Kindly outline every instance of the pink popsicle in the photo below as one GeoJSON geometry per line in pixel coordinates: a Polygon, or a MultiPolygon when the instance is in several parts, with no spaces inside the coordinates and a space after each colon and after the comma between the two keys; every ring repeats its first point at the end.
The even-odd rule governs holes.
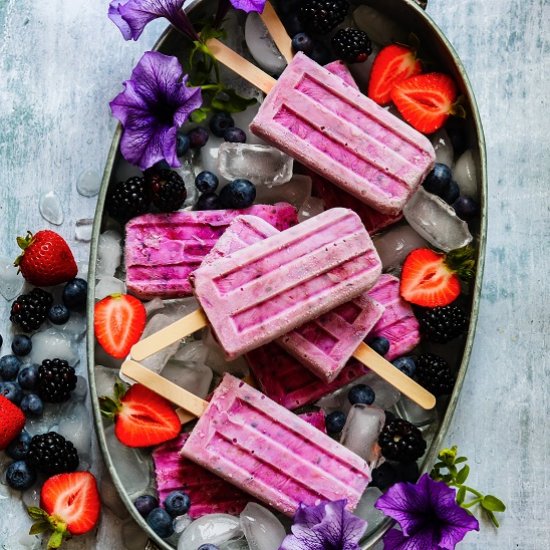
{"type": "Polygon", "coordinates": [[[135,218],[126,224],[126,243],[125,248],[126,280],[129,292],[141,298],[147,299],[157,296],[164,298],[182,297],[193,293],[187,277],[200,265],[202,260],[235,217],[242,214],[251,214],[259,217],[278,229],[283,230],[297,223],[297,213],[294,207],[286,203],[278,203],[274,205],[255,205],[250,208],[239,210],[199,211],[181,211],[168,214],[147,214],[135,218]]]}
{"type": "Polygon", "coordinates": [[[342,60],[337,60],[325,65],[325,68],[330,72],[341,78],[344,83],[356,89],[359,89],[352,75],[347,66],[342,60]]]}
{"type": "Polygon", "coordinates": [[[182,449],[182,455],[201,465],[272,507],[288,515],[292,515],[300,504],[313,505],[322,500],[347,499],[347,508],[353,511],[370,480],[370,469],[365,461],[288,410],[278,405],[263,394],[230,375],[226,374],[182,449]]]}
{"type": "Polygon", "coordinates": [[[280,77],[277,83],[267,96],[250,127],[254,133],[380,212],[398,215],[435,163],[435,151],[427,138],[346,83],[299,51],[280,77]]]}
{"type": "Polygon", "coordinates": [[[385,308],[381,318],[367,337],[382,336],[388,339],[390,343],[390,348],[385,358],[390,361],[409,352],[420,343],[420,338],[419,324],[410,305],[401,298],[399,291],[400,280],[390,274],[383,274],[372,289],[368,293],[371,298],[382,304],[385,308]]]}

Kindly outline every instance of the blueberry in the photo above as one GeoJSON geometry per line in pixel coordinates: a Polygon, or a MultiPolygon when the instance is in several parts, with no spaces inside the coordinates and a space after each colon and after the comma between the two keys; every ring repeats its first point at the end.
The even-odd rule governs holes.
{"type": "Polygon", "coordinates": [[[25,390],[33,390],[37,387],[39,365],[33,364],[23,368],[18,372],[17,381],[21,388],[25,390]]]}
{"type": "Polygon", "coordinates": [[[200,196],[194,208],[196,210],[216,210],[221,208],[218,195],[214,193],[207,193],[200,196]]]}
{"type": "Polygon", "coordinates": [[[329,63],[332,59],[330,51],[324,44],[320,43],[316,43],[313,48],[309,56],[314,61],[321,65],[325,65],[329,63]]]}
{"type": "Polygon", "coordinates": [[[26,335],[19,334],[14,336],[11,346],[13,353],[18,356],[26,356],[31,352],[32,348],[32,342],[30,337],[26,335]]]}
{"type": "Polygon", "coordinates": [[[436,163],[433,170],[428,175],[422,184],[425,190],[436,195],[441,196],[446,193],[452,180],[452,173],[449,167],[441,163],[436,163]]]}
{"type": "Polygon", "coordinates": [[[292,39],[292,47],[295,52],[302,52],[306,54],[306,55],[310,55],[314,47],[314,42],[308,34],[302,32],[295,35],[292,39]]]}
{"type": "Polygon", "coordinates": [[[341,411],[335,411],[330,413],[326,417],[325,422],[326,428],[328,433],[334,435],[340,433],[342,430],[346,421],[346,415],[341,411]]]}
{"type": "Polygon", "coordinates": [[[22,397],[20,405],[21,409],[26,415],[34,417],[38,417],[42,416],[44,406],[42,401],[38,395],[30,393],[22,397]]]}
{"type": "Polygon", "coordinates": [[[235,127],[230,127],[225,130],[223,137],[226,142],[237,143],[246,143],[247,139],[246,133],[242,129],[235,127]]]}
{"type": "Polygon", "coordinates": [[[385,490],[398,481],[398,475],[394,467],[390,463],[386,462],[380,466],[372,470],[372,479],[371,486],[379,488],[382,491],[386,491],[385,490]]]}
{"type": "Polygon", "coordinates": [[[172,519],[170,515],[162,508],[159,507],[152,510],[148,515],[146,521],[148,524],[159,537],[163,538],[167,538],[171,536],[174,532],[172,519]]]}
{"type": "Polygon", "coordinates": [[[48,318],[50,322],[56,325],[60,325],[64,324],[69,320],[70,316],[70,311],[65,305],[61,304],[56,304],[51,306],[48,312],[48,318]]]}
{"type": "Polygon", "coordinates": [[[368,341],[368,345],[376,352],[383,357],[388,352],[390,347],[390,343],[388,339],[384,337],[373,337],[368,341]]]}
{"type": "Polygon", "coordinates": [[[82,310],[85,308],[87,295],[87,283],[84,279],[76,278],[66,284],[63,290],[62,298],[65,305],[71,310],[82,310]]]}
{"type": "Polygon", "coordinates": [[[231,127],[235,126],[232,116],[225,112],[218,112],[213,115],[210,120],[209,125],[211,131],[215,136],[219,137],[223,137],[226,130],[231,127]]]}
{"type": "Polygon", "coordinates": [[[181,132],[178,132],[176,138],[177,157],[183,157],[189,150],[191,145],[190,138],[185,134],[181,132]]]}
{"type": "Polygon", "coordinates": [[[352,405],[357,404],[363,404],[370,405],[374,402],[375,398],[375,393],[372,388],[364,384],[357,384],[350,389],[348,393],[348,400],[352,405]]]}
{"type": "Polygon", "coordinates": [[[11,381],[16,379],[19,369],[22,363],[20,359],[14,355],[7,355],[0,358],[0,377],[5,381],[11,381]]]}
{"type": "Polygon", "coordinates": [[[289,16],[284,19],[284,25],[286,29],[289,36],[294,36],[299,33],[303,32],[304,29],[302,24],[300,21],[296,12],[289,14],[289,16]]]}
{"type": "Polygon", "coordinates": [[[464,196],[460,196],[452,205],[458,217],[466,221],[473,219],[479,212],[479,207],[476,201],[470,197],[464,196]]]}
{"type": "Polygon", "coordinates": [[[452,180],[449,185],[446,191],[441,195],[440,195],[443,200],[449,204],[453,204],[459,197],[460,193],[460,189],[456,181],[452,180]]]}
{"type": "Polygon", "coordinates": [[[20,434],[10,443],[6,450],[6,454],[11,458],[15,460],[22,460],[27,456],[32,438],[29,433],[24,430],[22,430],[20,434]]]}
{"type": "Polygon", "coordinates": [[[7,382],[0,382],[0,395],[2,395],[8,399],[15,404],[19,405],[23,396],[23,394],[19,386],[13,382],[9,381],[7,382]]]}
{"type": "Polygon", "coordinates": [[[166,498],[164,502],[165,509],[172,517],[176,517],[187,513],[190,507],[191,501],[189,495],[185,493],[178,491],[172,491],[166,498]]]}
{"type": "Polygon", "coordinates": [[[150,512],[154,509],[159,507],[159,502],[157,498],[153,496],[149,495],[141,495],[134,500],[134,505],[139,514],[145,518],[147,517],[150,512]]]}
{"type": "Polygon", "coordinates": [[[246,208],[252,205],[256,196],[256,188],[249,180],[243,179],[236,179],[231,182],[221,190],[219,197],[221,205],[225,208],[230,208],[239,209],[246,208]]]}
{"type": "Polygon", "coordinates": [[[199,549],[196,550],[219,550],[219,547],[213,544],[211,544],[207,543],[209,544],[204,544],[197,548],[199,549]]]}
{"type": "Polygon", "coordinates": [[[404,356],[396,359],[391,363],[405,374],[410,377],[412,377],[416,369],[416,364],[415,359],[411,356],[404,356]]]}
{"type": "Polygon", "coordinates": [[[6,472],[6,480],[9,486],[17,490],[24,490],[30,488],[36,480],[36,471],[28,465],[24,460],[20,460],[11,463],[6,472]]]}
{"type": "Polygon", "coordinates": [[[209,138],[209,134],[207,130],[203,127],[198,127],[191,130],[187,135],[190,141],[190,147],[193,149],[199,149],[203,147],[207,142],[209,138]]]}
{"type": "Polygon", "coordinates": [[[201,193],[213,193],[218,186],[219,182],[218,177],[213,173],[209,171],[202,171],[196,176],[195,181],[195,185],[201,193]]]}

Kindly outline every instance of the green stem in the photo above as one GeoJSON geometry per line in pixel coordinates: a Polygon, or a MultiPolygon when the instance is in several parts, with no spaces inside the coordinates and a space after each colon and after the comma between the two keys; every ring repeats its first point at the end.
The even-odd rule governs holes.
{"type": "Polygon", "coordinates": [[[463,508],[467,509],[475,505],[480,503],[482,500],[482,498],[477,498],[468,503],[464,503],[460,506],[463,508]]]}

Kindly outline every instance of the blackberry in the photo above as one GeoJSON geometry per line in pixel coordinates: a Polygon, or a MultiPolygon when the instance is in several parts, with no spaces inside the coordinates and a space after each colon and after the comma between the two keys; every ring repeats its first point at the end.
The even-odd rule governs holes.
{"type": "Polygon", "coordinates": [[[332,39],[332,45],[335,52],[340,59],[349,63],[360,63],[366,61],[368,57],[372,52],[372,44],[367,34],[360,29],[348,28],[338,30],[332,39]]]}
{"type": "Polygon", "coordinates": [[[48,292],[39,288],[35,288],[30,293],[21,295],[14,301],[11,308],[10,319],[13,323],[20,327],[25,332],[31,332],[38,329],[46,319],[48,311],[53,301],[52,295],[48,292]]]}
{"type": "Polygon", "coordinates": [[[184,181],[178,173],[172,170],[160,170],[146,176],[149,184],[151,192],[153,204],[162,212],[171,212],[179,209],[183,204],[187,197],[187,193],[184,181]]]}
{"type": "Polygon", "coordinates": [[[348,12],[349,4],[347,0],[304,0],[298,10],[298,18],[305,28],[319,34],[326,34],[333,30],[337,25],[343,22],[348,12]]]}
{"type": "Polygon", "coordinates": [[[118,182],[107,196],[106,203],[106,208],[109,214],[119,222],[124,223],[136,216],[147,213],[151,200],[149,188],[144,178],[135,176],[130,178],[123,182],[118,182]]]}
{"type": "Polygon", "coordinates": [[[426,449],[426,444],[419,429],[414,425],[403,419],[395,418],[386,423],[378,439],[383,455],[386,459],[394,460],[400,462],[411,462],[415,461],[423,455],[426,449]]]}
{"type": "Polygon", "coordinates": [[[448,305],[424,310],[418,316],[421,331],[426,338],[434,342],[441,343],[445,343],[464,333],[467,327],[468,322],[468,318],[466,314],[459,306],[453,305],[448,305]]]}
{"type": "Polygon", "coordinates": [[[26,460],[33,467],[47,475],[53,475],[66,472],[71,472],[76,470],[79,463],[79,459],[77,451],[72,443],[56,432],[49,432],[45,434],[36,435],[32,438],[26,460]]]}
{"type": "Polygon", "coordinates": [[[455,379],[451,371],[447,362],[442,358],[434,354],[426,353],[418,357],[416,361],[416,369],[414,375],[414,379],[421,385],[437,397],[450,394],[453,390],[455,379]]]}
{"type": "Polygon", "coordinates": [[[59,359],[50,360],[46,359],[41,364],[38,371],[38,392],[40,396],[45,402],[58,403],[68,400],[71,392],[75,389],[77,380],[74,369],[68,365],[67,361],[59,359]]]}

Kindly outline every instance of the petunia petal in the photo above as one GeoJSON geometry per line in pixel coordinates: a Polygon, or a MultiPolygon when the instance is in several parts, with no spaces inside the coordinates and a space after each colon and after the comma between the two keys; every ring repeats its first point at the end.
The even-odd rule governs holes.
{"type": "Polygon", "coordinates": [[[392,529],[386,533],[383,540],[384,544],[384,550],[438,550],[438,546],[437,542],[433,537],[431,532],[421,532],[411,537],[407,537],[403,532],[396,529],[392,529]]]}
{"type": "Polygon", "coordinates": [[[110,19],[114,22],[121,32],[125,40],[130,40],[133,36],[132,30],[128,24],[123,18],[120,13],[120,7],[130,0],[112,0],[109,6],[108,15],[110,19]]]}
{"type": "Polygon", "coordinates": [[[163,17],[170,21],[176,17],[178,13],[182,8],[185,0],[128,0],[124,4],[119,6],[118,9],[120,16],[127,24],[131,31],[131,39],[136,40],[139,38],[147,24],[156,19],[163,17]]]}
{"type": "Polygon", "coordinates": [[[457,544],[464,539],[467,533],[474,530],[479,531],[479,523],[477,519],[459,506],[453,509],[445,509],[444,518],[445,524],[442,526],[439,544],[441,548],[448,550],[454,549],[457,544]]]}
{"type": "Polygon", "coordinates": [[[240,10],[244,11],[248,13],[253,11],[255,12],[262,13],[264,9],[267,0],[230,0],[233,7],[240,10]]]}

